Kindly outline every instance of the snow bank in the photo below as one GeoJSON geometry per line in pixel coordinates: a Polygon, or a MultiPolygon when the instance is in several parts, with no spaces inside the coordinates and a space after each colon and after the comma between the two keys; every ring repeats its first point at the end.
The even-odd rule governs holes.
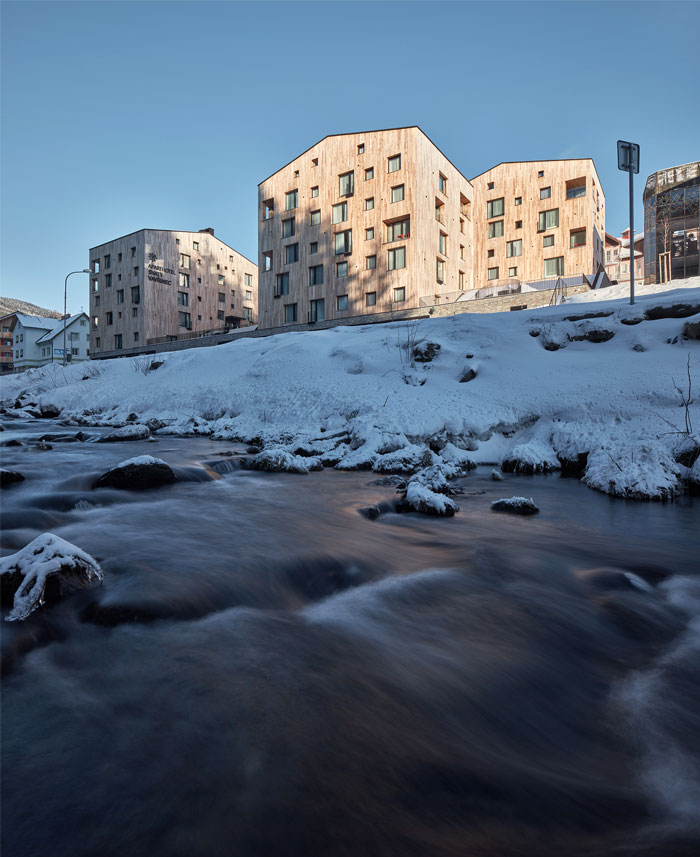
{"type": "MultiPolygon", "coordinates": [[[[415,383],[406,383],[406,352],[401,322],[280,334],[259,339],[245,338],[214,347],[171,352],[157,372],[134,373],[128,360],[101,361],[99,377],[84,379],[84,366],[73,365],[53,378],[37,369],[0,379],[3,403],[11,409],[21,395],[20,405],[57,408],[73,424],[114,427],[113,439],[126,439],[142,432],[200,434],[225,439],[261,442],[266,450],[282,448],[298,473],[310,469],[309,457],[342,469],[396,470],[407,474],[440,463],[474,461],[496,465],[509,456],[537,472],[558,467],[558,463],[573,462],[576,475],[582,474],[589,452],[614,448],[623,476],[603,472],[601,461],[589,470],[587,484],[618,496],[637,497],[633,483],[659,483],[658,468],[669,473],[666,494],[674,495],[673,465],[664,466],[676,441],[668,426],[683,419],[674,382],[684,388],[688,355],[695,388],[700,386],[700,341],[683,338],[684,325],[700,321],[700,314],[673,318],[663,307],[700,305],[700,277],[676,290],[639,295],[635,307],[609,289],[587,293],[585,305],[573,302],[516,313],[458,315],[414,321],[417,342],[431,343],[434,359],[410,369],[415,383]],[[478,366],[478,383],[460,383],[465,365],[478,366]],[[591,341],[590,332],[599,328],[614,334],[608,341],[591,341]],[[633,452],[648,444],[650,454],[641,461],[633,452]],[[343,438],[322,450],[322,436],[343,438]],[[139,425],[125,425],[130,414],[139,414],[139,425]],[[294,457],[306,459],[298,471],[294,457]],[[567,346],[548,350],[546,344],[567,346]]],[[[689,407],[693,425],[700,425],[700,397],[689,407]]]]}
{"type": "Polygon", "coordinates": [[[0,579],[2,583],[3,593],[14,590],[13,607],[5,621],[20,621],[45,603],[46,586],[50,577],[57,577],[58,595],[85,588],[95,581],[102,581],[103,575],[100,567],[93,557],[74,545],[48,532],[36,538],[17,553],[0,559],[0,579]]]}
{"type": "Polygon", "coordinates": [[[252,458],[249,465],[250,469],[274,472],[290,472],[302,474],[307,474],[313,470],[320,470],[324,467],[318,458],[295,455],[282,448],[270,448],[264,450],[252,458]]]}
{"type": "Polygon", "coordinates": [[[589,453],[587,466],[582,480],[591,487],[614,496],[637,500],[668,501],[681,492],[681,468],[674,460],[669,450],[659,444],[650,443],[638,446],[629,445],[598,448],[589,453]]]}
{"type": "Polygon", "coordinates": [[[560,469],[560,463],[554,450],[550,444],[540,440],[532,440],[527,442],[514,445],[504,457],[501,464],[502,470],[506,472],[535,473],[545,473],[560,469]]]}

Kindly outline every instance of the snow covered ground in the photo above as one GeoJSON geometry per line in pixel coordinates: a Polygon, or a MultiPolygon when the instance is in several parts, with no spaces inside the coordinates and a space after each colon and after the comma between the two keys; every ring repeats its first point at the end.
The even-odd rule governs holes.
{"type": "MultiPolygon", "coordinates": [[[[67,367],[50,366],[2,379],[2,401],[10,410],[20,394],[26,408],[12,411],[29,415],[51,406],[76,424],[120,427],[130,423],[159,433],[198,434],[257,441],[265,446],[267,462],[275,458],[269,450],[281,449],[292,458],[318,458],[322,465],[411,474],[426,468],[442,468],[447,479],[475,463],[505,464],[511,469],[540,472],[563,466],[578,473],[592,487],[614,495],[640,499],[671,499],[691,481],[691,458],[677,455],[682,443],[687,452],[686,413],[682,403],[690,372],[694,391],[700,390],[700,341],[682,335],[686,324],[698,325],[700,312],[690,317],[645,318],[652,308],[685,304],[700,308],[700,277],[661,292],[654,286],[630,307],[625,286],[592,292],[557,307],[498,314],[462,314],[451,317],[284,334],[161,355],[163,366],[149,372],[130,358],[67,367]]],[[[696,433],[700,427],[700,396],[687,409],[696,433]]],[[[432,476],[433,488],[445,481],[432,476]]]]}

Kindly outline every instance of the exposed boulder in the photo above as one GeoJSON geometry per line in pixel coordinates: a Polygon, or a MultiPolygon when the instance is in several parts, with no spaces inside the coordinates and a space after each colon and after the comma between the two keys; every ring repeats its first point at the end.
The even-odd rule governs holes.
{"type": "Polygon", "coordinates": [[[35,539],[17,553],[0,559],[0,583],[3,605],[13,604],[6,621],[22,620],[39,607],[46,603],[51,603],[70,593],[87,588],[95,582],[102,580],[103,574],[95,559],[74,545],[50,533],[45,533],[35,539]]]}
{"type": "Polygon", "coordinates": [[[586,341],[594,343],[600,343],[605,342],[613,338],[614,332],[604,328],[592,328],[580,334],[569,334],[568,337],[570,341],[586,341]]]}
{"type": "Polygon", "coordinates": [[[432,516],[453,516],[459,510],[459,506],[451,499],[443,494],[434,492],[417,480],[408,484],[405,496],[399,500],[396,506],[396,512],[417,512],[432,516]]]}
{"type": "Polygon", "coordinates": [[[413,359],[417,362],[425,363],[430,362],[436,357],[438,352],[441,348],[440,344],[432,342],[423,342],[415,346],[413,350],[413,359]]]}
{"type": "Polygon", "coordinates": [[[150,430],[147,425],[131,424],[116,429],[106,434],[99,438],[98,442],[114,442],[140,440],[148,438],[150,434],[150,430]]]}
{"type": "Polygon", "coordinates": [[[682,332],[683,338],[698,341],[700,341],[700,321],[698,322],[686,322],[683,327],[682,332]]]}
{"type": "Polygon", "coordinates": [[[490,474],[490,478],[494,481],[503,481],[503,477],[502,473],[498,470],[497,469],[493,469],[490,474]]]}
{"type": "Polygon", "coordinates": [[[472,380],[477,377],[477,372],[473,368],[469,368],[464,371],[461,376],[459,380],[460,383],[466,383],[472,380]]]}
{"type": "Polygon", "coordinates": [[[164,460],[147,455],[143,455],[126,460],[106,472],[99,477],[94,486],[95,488],[106,487],[129,490],[146,490],[175,482],[177,479],[171,467],[164,460]]]}
{"type": "Polygon", "coordinates": [[[686,467],[692,467],[700,457],[700,438],[689,434],[681,439],[674,449],[674,460],[678,463],[686,467]]]}
{"type": "Polygon", "coordinates": [[[43,451],[47,451],[53,449],[52,445],[47,443],[44,441],[40,441],[36,444],[35,448],[38,450],[43,451]]]}
{"type": "Polygon", "coordinates": [[[612,309],[607,311],[593,311],[564,317],[563,321],[576,322],[589,319],[607,317],[613,315],[612,309]]]}
{"type": "Polygon", "coordinates": [[[409,444],[392,452],[377,455],[372,467],[375,472],[394,473],[413,473],[417,468],[428,467],[437,462],[438,458],[429,448],[413,444],[409,444]]]}
{"type": "Polygon", "coordinates": [[[510,498],[503,498],[492,502],[491,507],[493,511],[500,511],[523,515],[532,515],[538,513],[539,509],[531,498],[515,496],[510,498]]]}
{"type": "Polygon", "coordinates": [[[20,472],[3,469],[0,469],[0,487],[5,487],[11,484],[14,484],[25,480],[25,478],[20,472]]]}
{"type": "Polygon", "coordinates": [[[669,318],[685,318],[700,313],[700,303],[694,302],[692,303],[680,303],[669,306],[658,306],[645,309],[644,314],[645,318],[649,320],[655,320],[669,318]]]}
{"type": "Polygon", "coordinates": [[[54,405],[48,404],[41,404],[40,407],[40,414],[42,418],[46,418],[51,419],[57,418],[61,412],[59,408],[54,405]]]}

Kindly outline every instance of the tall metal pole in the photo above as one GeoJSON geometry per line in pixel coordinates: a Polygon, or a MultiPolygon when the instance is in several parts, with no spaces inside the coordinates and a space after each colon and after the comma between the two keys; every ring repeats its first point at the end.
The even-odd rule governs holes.
{"type": "MultiPolygon", "coordinates": [[[[629,239],[630,243],[630,304],[634,305],[635,301],[634,282],[634,208],[633,185],[633,171],[630,167],[629,174],[629,197],[630,219],[630,235],[629,239]]],[[[631,151],[630,153],[630,162],[631,160],[631,151]]]]}
{"type": "Polygon", "coordinates": [[[82,270],[70,272],[65,278],[64,283],[64,303],[63,326],[63,359],[62,364],[65,368],[66,362],[66,333],[67,311],[67,282],[69,277],[74,274],[81,273],[91,273],[89,269],[80,269],[82,270]]]}

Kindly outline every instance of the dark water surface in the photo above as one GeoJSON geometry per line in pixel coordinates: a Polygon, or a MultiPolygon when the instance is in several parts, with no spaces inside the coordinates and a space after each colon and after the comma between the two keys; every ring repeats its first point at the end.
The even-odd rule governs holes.
{"type": "Polygon", "coordinates": [[[686,496],[669,505],[625,503],[596,493],[572,479],[507,475],[501,484],[489,480],[490,468],[479,468],[462,481],[461,513],[447,520],[392,513],[368,521],[358,510],[396,499],[393,486],[371,485],[377,474],[326,471],[305,476],[238,471],[222,452],[244,447],[197,437],[111,444],[87,442],[53,442],[53,450],[39,451],[32,444],[44,432],[75,434],[78,429],[7,421],[0,443],[17,437],[25,445],[2,448],[3,467],[22,471],[28,480],[2,491],[2,554],[14,552],[41,532],[52,531],[96,556],[105,571],[103,586],[36,612],[25,624],[3,624],[2,764],[3,856],[208,855],[496,855],[527,857],[546,855],[692,855],[700,852],[700,502],[686,496]],[[96,477],[110,466],[140,453],[161,456],[189,480],[145,494],[90,488],[96,477]],[[491,513],[490,500],[515,495],[533,496],[542,513],[531,519],[491,513]]]}

